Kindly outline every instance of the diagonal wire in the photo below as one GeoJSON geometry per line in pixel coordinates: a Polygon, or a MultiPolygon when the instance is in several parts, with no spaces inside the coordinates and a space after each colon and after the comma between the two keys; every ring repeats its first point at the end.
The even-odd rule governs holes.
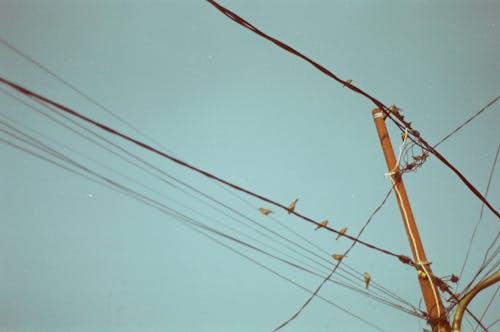
{"type": "MultiPolygon", "coordinates": [[[[433,148],[435,148],[446,140],[450,138],[450,137],[461,129],[484,111],[495,103],[500,99],[500,96],[497,96],[485,106],[468,119],[447,135],[434,145],[433,148]]],[[[486,199],[486,194],[485,197],[486,199]]]]}
{"type": "MultiPolygon", "coordinates": [[[[480,316],[479,320],[483,320],[483,319],[490,307],[492,303],[496,297],[497,294],[500,288],[500,284],[499,284],[496,289],[493,295],[487,305],[481,316],[480,316]]],[[[473,331],[474,332],[476,331],[479,326],[480,325],[476,325],[476,326],[473,331]]]]}
{"type": "MultiPolygon", "coordinates": [[[[0,77],[0,81],[21,93],[44,102],[59,109],[64,112],[69,114],[95,126],[113,135],[117,136],[142,148],[150,151],[160,156],[168,159],[195,172],[233,188],[248,195],[252,196],[282,209],[288,211],[288,207],[272,200],[266,197],[234,184],[206,171],[194,166],[171,155],[161,151],[143,142],[133,138],[104,124],[83,115],[65,106],[33,92],[19,85],[0,77]]],[[[361,240],[344,233],[344,237],[361,244],[371,249],[396,257],[401,260],[402,255],[399,255],[392,252],[361,240]]],[[[310,218],[293,211],[291,213],[306,221],[319,226],[319,223],[310,218]]],[[[339,235],[339,231],[327,226],[322,228],[339,235]]]]}
{"type": "MultiPolygon", "coordinates": [[[[480,223],[482,219],[483,214],[484,204],[482,204],[479,217],[477,222],[472,233],[468,246],[465,258],[459,274],[459,280],[460,280],[469,257],[472,244],[473,241],[477,230],[480,223]]],[[[497,149],[494,161],[492,167],[490,171],[489,177],[487,185],[484,196],[487,197],[492,180],[494,172],[498,158],[500,150],[500,143],[497,148],[497,149]]]]}
{"type": "MultiPolygon", "coordinates": [[[[305,308],[312,300],[318,293],[323,286],[331,277],[335,272],[341,263],[342,259],[339,259],[334,267],[329,274],[320,284],[313,293],[306,301],[296,313],[294,314],[286,321],[272,331],[275,332],[283,328],[297,317],[305,308]]],[[[358,241],[358,239],[364,231],[372,219],[375,215],[382,207],[386,202],[389,196],[393,189],[393,185],[390,190],[389,190],[381,203],[373,212],[368,219],[365,224],[358,233],[356,239],[351,245],[345,252],[342,257],[344,257],[348,254],[358,241]]]]}
{"type": "MultiPolygon", "coordinates": [[[[96,178],[89,177],[85,173],[83,176],[91,180],[104,185],[134,198],[145,204],[157,209],[164,213],[190,225],[199,228],[250,248],[267,255],[282,262],[305,271],[308,271],[295,264],[279,258],[260,249],[228,235],[202,223],[186,216],[185,215],[127,187],[116,182],[104,176],[98,174],[86,167],[60,154],[54,150],[43,145],[30,143],[23,139],[21,140],[73,165],[96,178]],[[98,179],[104,182],[96,181],[98,179]]],[[[223,246],[235,252],[240,253],[248,259],[276,275],[298,287],[310,293],[311,291],[289,278],[265,266],[254,259],[224,244],[223,246]]],[[[55,165],[72,172],[78,175],[82,175],[67,167],[38,154],[4,140],[0,138],[1,141],[41,159],[45,160],[55,165]]],[[[359,320],[381,331],[382,329],[362,317],[357,315],[325,298],[321,296],[321,299],[342,311],[359,320]]],[[[7,132],[7,134],[19,139],[15,134],[13,135],[7,132]]],[[[223,242],[216,241],[220,244],[223,242]]]]}
{"type": "Polygon", "coordinates": [[[466,177],[441,154],[421,137],[418,131],[411,129],[411,123],[404,120],[403,116],[391,112],[388,107],[378,100],[361,89],[352,84],[350,80],[344,81],[327,69],[311,59],[291,47],[261,31],[244,19],[228,9],[222,6],[213,0],[205,0],[218,10],[232,20],[260,36],[270,41],[279,47],[301,58],[312,65],[325,74],[351,90],[371,100],[379,109],[385,113],[385,116],[391,119],[401,131],[405,131],[405,128],[410,128],[409,133],[413,136],[412,140],[416,142],[436,157],[454,173],[455,173],[471,192],[487,206],[496,216],[500,218],[500,214],[474,186],[470,182],[466,177]]]}
{"type": "MultiPolygon", "coordinates": [[[[36,143],[36,140],[32,137],[9,125],[4,123],[9,128],[24,136],[25,138],[21,138],[16,134],[9,133],[9,132],[0,128],[0,131],[4,132],[13,137],[26,143],[36,147],[62,160],[69,162],[68,159],[61,157],[63,155],[42,143],[36,143]]],[[[359,290],[342,282],[331,280],[332,282],[369,297],[383,304],[387,305],[404,312],[417,317],[422,317],[413,307],[413,310],[394,303],[379,296],[372,295],[367,292],[359,290]]],[[[318,273],[316,273],[301,266],[285,260],[249,244],[222,233],[214,229],[210,232],[212,232],[225,237],[235,242],[245,246],[258,252],[266,255],[300,270],[321,278],[322,276],[318,273]]],[[[45,158],[31,152],[35,156],[51,162],[45,158]]],[[[24,149],[16,145],[12,145],[23,151],[28,152],[24,149]]],[[[242,235],[241,232],[236,231],[236,233],[242,235]]],[[[58,143],[56,144],[64,146],[64,144],[58,143]]],[[[224,224],[217,221],[216,224],[224,224]]],[[[63,166],[56,164],[56,166],[64,167],[63,166]]],[[[153,201],[152,199],[148,198],[148,200],[153,201]]],[[[77,173],[77,175],[83,175],[78,173],[77,173]]],[[[205,219],[207,217],[202,215],[205,219]]],[[[4,141],[1,138],[0,141],[4,141]]],[[[0,124],[3,123],[1,120],[0,124]]],[[[167,199],[172,200],[167,197],[167,199]]]]}

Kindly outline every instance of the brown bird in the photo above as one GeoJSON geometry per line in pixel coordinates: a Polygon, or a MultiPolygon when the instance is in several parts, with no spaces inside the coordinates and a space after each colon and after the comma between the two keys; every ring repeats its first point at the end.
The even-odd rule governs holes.
{"type": "Polygon", "coordinates": [[[332,256],[331,254],[332,258],[338,261],[341,261],[344,257],[344,255],[342,254],[332,254],[332,256]]]}
{"type": "Polygon", "coordinates": [[[343,86],[344,88],[346,85],[350,85],[352,83],[352,79],[347,79],[349,80],[346,80],[343,86]]]}
{"type": "Polygon", "coordinates": [[[370,274],[368,272],[364,272],[363,276],[364,276],[365,283],[365,287],[367,290],[371,279],[371,278],[370,274]]]}
{"type": "Polygon", "coordinates": [[[299,199],[295,199],[288,207],[288,214],[290,214],[294,211],[296,204],[298,200],[299,199]]]}
{"type": "Polygon", "coordinates": [[[321,221],[317,227],[314,229],[317,230],[320,228],[327,226],[328,222],[327,220],[322,220],[324,221],[321,221]]]}
{"type": "Polygon", "coordinates": [[[394,104],[390,106],[389,107],[389,112],[390,110],[393,114],[397,115],[401,115],[402,110],[395,105],[394,104]]]}
{"type": "Polygon", "coordinates": [[[347,227],[345,227],[343,228],[339,231],[337,238],[336,236],[336,240],[337,240],[346,233],[347,229],[347,227]]]}
{"type": "Polygon", "coordinates": [[[423,153],[422,155],[418,156],[412,156],[412,158],[416,161],[422,161],[426,160],[427,156],[428,158],[428,153],[423,153]]]}
{"type": "Polygon", "coordinates": [[[262,214],[267,215],[268,215],[274,211],[264,208],[259,208],[259,210],[262,214]]]}

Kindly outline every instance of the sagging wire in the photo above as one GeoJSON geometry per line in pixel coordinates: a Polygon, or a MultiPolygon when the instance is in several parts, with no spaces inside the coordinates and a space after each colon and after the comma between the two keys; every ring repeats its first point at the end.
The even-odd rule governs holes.
{"type": "MultiPolygon", "coordinates": [[[[199,227],[204,230],[225,238],[259,252],[293,267],[297,268],[303,271],[307,272],[307,270],[295,264],[279,258],[262,250],[215,229],[191,218],[151,198],[104,176],[100,175],[79,163],[69,158],[46,146],[42,143],[31,142],[21,138],[14,134],[1,130],[5,132],[9,135],[28,144],[38,148],[46,152],[63,161],[67,162],[92,176],[91,178],[87,174],[83,174],[84,177],[99,184],[101,184],[123,193],[147,205],[157,209],[179,220],[179,218],[194,226],[199,227]]],[[[68,170],[78,175],[82,174],[66,167],[45,157],[0,138],[1,141],[41,159],[49,162],[64,169],[68,170]]],[[[381,331],[384,331],[377,326],[363,318],[336,304],[321,296],[321,299],[334,306],[340,310],[365,323],[381,331]]],[[[294,285],[310,292],[309,290],[297,283],[292,281],[294,285]]],[[[269,271],[275,274],[280,274],[268,267],[269,271]]],[[[289,277],[284,279],[291,282],[289,277]]],[[[264,266],[260,263],[259,265],[264,266]]]]}
{"type": "Polygon", "coordinates": [[[293,54],[309,63],[325,74],[351,90],[371,100],[386,116],[390,118],[402,132],[406,128],[410,128],[409,133],[413,136],[411,140],[436,157],[454,173],[455,173],[471,192],[489,208],[496,216],[500,218],[500,214],[460,171],[454,166],[440,153],[428,143],[421,136],[419,131],[411,127],[411,122],[406,121],[402,115],[398,112],[392,112],[390,108],[386,106],[381,102],[364,91],[352,84],[352,79],[343,80],[326,68],[284,43],[263,32],[241,17],[218,3],[214,0],[205,0],[218,10],[235,22],[239,24],[271,42],[290,53],[293,54]]]}

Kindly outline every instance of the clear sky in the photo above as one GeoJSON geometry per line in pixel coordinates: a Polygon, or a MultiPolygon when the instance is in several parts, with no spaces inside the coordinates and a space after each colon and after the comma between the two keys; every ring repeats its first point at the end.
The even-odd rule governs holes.
{"type": "MultiPolygon", "coordinates": [[[[151,137],[165,150],[198,167],[286,205],[299,197],[296,211],[318,221],[328,219],[334,229],[345,227],[355,236],[390,188],[386,167],[371,115],[374,104],[319,72],[315,68],[238,25],[204,1],[124,1],[0,0],[0,37],[115,113],[111,116],[4,45],[0,43],[0,75],[152,145],[151,137]],[[139,133],[117,119],[131,123],[139,133]]],[[[344,252],[352,242],[324,230],[314,231],[313,225],[251,197],[230,190],[173,163],[92,127],[101,136],[92,142],[0,92],[0,233],[0,331],[24,332],[39,331],[271,331],[297,311],[310,294],[242,256],[194,231],[176,218],[113,189],[77,175],[8,145],[5,141],[38,151],[8,134],[12,125],[97,173],[251,245],[325,275],[335,265],[329,254],[344,252]],[[238,212],[237,214],[196,193],[150,169],[139,168],[93,143],[108,146],[104,138],[238,212]],[[258,212],[259,206],[276,210],[269,218],[258,212]]],[[[396,104],[430,144],[435,143],[500,94],[500,1],[359,1],[237,0],[220,2],[266,32],[288,44],[387,104],[396,104]]],[[[357,244],[340,266],[359,271],[351,275],[334,274],[335,281],[345,282],[356,290],[328,282],[318,294],[343,310],[317,298],[282,331],[422,331],[425,321],[364,296],[363,271],[373,276],[368,295],[388,297],[373,287],[376,283],[424,311],[415,270],[393,258],[357,244]]],[[[431,155],[421,169],[403,177],[427,255],[436,276],[459,274],[482,204],[449,169],[431,155]]],[[[500,104],[495,104],[437,148],[483,193],[499,146],[500,104]]],[[[391,196],[360,238],[397,254],[411,255],[395,196],[391,196]]],[[[498,219],[485,208],[458,291],[470,281],[499,230],[498,219]]],[[[218,240],[312,291],[322,279],[211,233],[218,240]]],[[[480,317],[497,288],[491,286],[469,306],[480,317]]],[[[496,170],[487,197],[497,210],[500,206],[500,175],[496,170]]],[[[498,295],[482,320],[487,326],[500,317],[498,295]]],[[[396,149],[401,142],[396,127],[387,122],[396,149]]],[[[28,101],[12,90],[1,85],[2,90],[28,101]]],[[[62,123],[82,130],[56,114],[62,123]]],[[[464,331],[474,330],[466,319],[464,331]]],[[[489,330],[500,331],[500,323],[489,330]]],[[[55,114],[38,105],[47,114],[55,114]]]]}

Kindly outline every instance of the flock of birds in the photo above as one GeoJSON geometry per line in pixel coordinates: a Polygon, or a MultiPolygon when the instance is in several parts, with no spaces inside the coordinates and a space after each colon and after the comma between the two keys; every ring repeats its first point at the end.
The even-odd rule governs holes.
{"type": "MultiPolygon", "coordinates": [[[[367,272],[364,272],[363,277],[364,275],[365,287],[367,290],[371,279],[371,275],[367,272]]],[[[288,214],[291,214],[295,209],[298,199],[296,199],[287,207],[288,214]]],[[[340,254],[332,254],[331,257],[335,260],[340,262],[345,256],[346,255],[340,254]]],[[[342,227],[344,228],[341,228],[337,235],[336,240],[337,240],[346,233],[348,228],[346,227],[342,227]]],[[[262,214],[266,215],[266,216],[272,213],[273,213],[273,211],[269,209],[261,207],[259,210],[262,214]]],[[[324,220],[320,222],[319,222],[315,230],[325,227],[328,225],[328,220],[324,220]]]]}

